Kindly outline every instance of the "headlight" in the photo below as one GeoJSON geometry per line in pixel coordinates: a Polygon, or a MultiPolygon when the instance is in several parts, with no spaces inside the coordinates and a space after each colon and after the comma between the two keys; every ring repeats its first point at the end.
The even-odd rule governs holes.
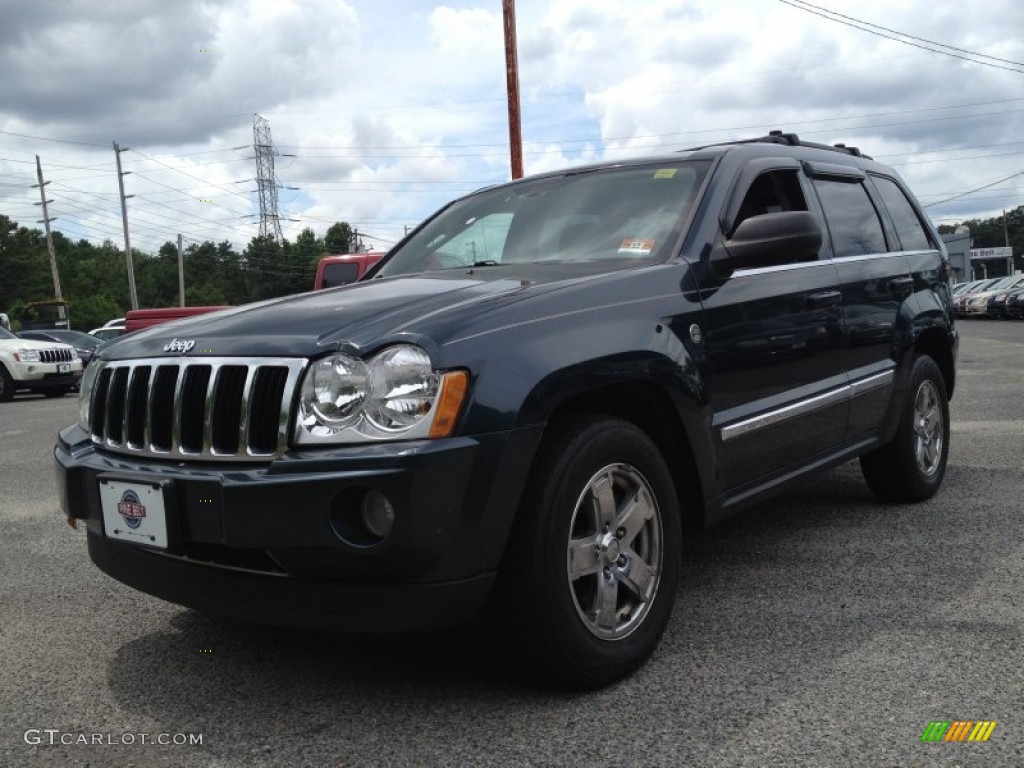
{"type": "Polygon", "coordinates": [[[303,427],[315,434],[332,434],[354,423],[358,419],[367,394],[368,380],[367,366],[361,360],[343,355],[337,355],[317,361],[311,367],[303,382],[300,420],[303,427]]]}
{"type": "Polygon", "coordinates": [[[438,376],[433,372],[429,356],[421,349],[408,344],[387,349],[372,359],[369,366],[370,396],[366,411],[366,418],[377,428],[387,432],[401,432],[414,426],[428,414],[434,405],[438,389],[438,376]]]}
{"type": "Polygon", "coordinates": [[[40,351],[36,349],[30,349],[24,348],[18,350],[15,356],[20,362],[40,362],[40,351]]]}
{"type": "Polygon", "coordinates": [[[80,392],[79,401],[79,421],[81,426],[88,431],[91,431],[90,418],[90,410],[93,391],[102,365],[98,363],[94,363],[86,368],[79,385],[80,392]]]}
{"type": "Polygon", "coordinates": [[[299,444],[332,443],[348,443],[399,438],[414,439],[445,436],[451,433],[468,384],[468,376],[462,370],[442,374],[434,371],[428,354],[417,346],[405,344],[389,347],[366,361],[339,353],[317,361],[310,366],[303,381],[296,440],[299,444]]]}

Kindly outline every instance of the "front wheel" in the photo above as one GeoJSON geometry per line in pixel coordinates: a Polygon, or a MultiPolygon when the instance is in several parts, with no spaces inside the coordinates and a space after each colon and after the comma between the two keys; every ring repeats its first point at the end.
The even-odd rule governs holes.
{"type": "Polygon", "coordinates": [[[911,371],[909,388],[899,416],[899,426],[893,439],[886,445],[861,457],[860,462],[863,474],[873,493],[883,501],[914,502],[926,500],[936,492],[942,481],[947,461],[949,446],[949,410],[945,382],[937,365],[931,357],[923,355],[915,359],[911,371]]]}
{"type": "Polygon", "coordinates": [[[2,363],[0,363],[0,402],[6,402],[11,400],[14,396],[14,384],[11,377],[2,363]]]}
{"type": "Polygon", "coordinates": [[[555,427],[542,446],[505,552],[495,605],[505,636],[512,638],[514,652],[533,670],[548,679],[578,687],[597,687],[621,679],[641,665],[657,646],[671,612],[680,572],[680,534],[679,511],[674,485],[658,448],[644,432],[629,422],[600,415],[570,418],[555,427]]]}

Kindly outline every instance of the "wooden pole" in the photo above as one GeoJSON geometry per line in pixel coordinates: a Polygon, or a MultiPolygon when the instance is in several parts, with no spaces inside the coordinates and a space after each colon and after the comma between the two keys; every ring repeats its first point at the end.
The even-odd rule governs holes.
{"type": "Polygon", "coordinates": [[[506,63],[511,169],[511,179],[520,179],[523,175],[522,143],[517,54],[515,10],[514,0],[503,0],[506,63]]]}

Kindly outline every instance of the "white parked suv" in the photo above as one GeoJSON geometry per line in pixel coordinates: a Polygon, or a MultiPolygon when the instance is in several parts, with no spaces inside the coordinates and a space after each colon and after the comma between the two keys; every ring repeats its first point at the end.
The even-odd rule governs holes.
{"type": "Polygon", "coordinates": [[[0,327],[0,402],[10,401],[17,390],[30,390],[52,397],[61,397],[78,384],[82,374],[83,366],[74,348],[69,345],[20,338],[8,330],[0,327]]]}

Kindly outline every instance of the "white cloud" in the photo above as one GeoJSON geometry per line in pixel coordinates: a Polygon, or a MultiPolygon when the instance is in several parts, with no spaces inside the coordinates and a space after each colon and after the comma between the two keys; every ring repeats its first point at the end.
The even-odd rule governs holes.
{"type": "MultiPolygon", "coordinates": [[[[278,179],[299,190],[282,190],[280,203],[290,237],[305,225],[320,233],[340,218],[367,232],[392,240],[455,195],[509,177],[503,29],[499,3],[466,0],[433,3],[420,0],[203,0],[96,3],[79,0],[60,4],[34,3],[6,9],[0,35],[0,132],[0,194],[0,211],[30,225],[38,215],[33,209],[34,153],[42,156],[58,222],[73,237],[120,240],[112,139],[135,149],[125,154],[134,244],[152,251],[181,231],[193,239],[230,239],[240,248],[256,230],[253,219],[252,113],[267,116],[279,151],[278,179]],[[20,138],[13,133],[84,142],[93,146],[20,138]]],[[[1024,167],[1024,97],[1017,100],[1023,75],[922,51],[777,3],[725,0],[714,5],[680,0],[517,0],[525,165],[530,172],[753,135],[774,128],[793,130],[811,140],[851,143],[896,165],[925,202],[963,192],[1024,167]]],[[[1007,0],[965,7],[950,0],[896,4],[879,0],[833,0],[829,9],[926,38],[1014,61],[1024,61],[1024,10],[1007,0]]],[[[974,215],[1024,203],[1024,176],[997,188],[935,209],[938,215],[974,215]]]]}

